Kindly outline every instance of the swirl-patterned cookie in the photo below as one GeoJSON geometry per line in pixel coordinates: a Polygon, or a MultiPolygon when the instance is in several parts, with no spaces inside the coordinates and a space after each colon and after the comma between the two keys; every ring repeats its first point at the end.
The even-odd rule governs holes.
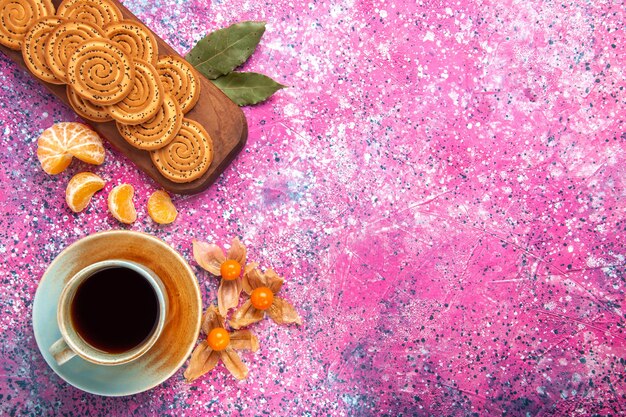
{"type": "Polygon", "coordinates": [[[174,139],[181,127],[184,116],[175,98],[170,93],[165,93],[163,103],[156,115],[151,119],[139,125],[128,125],[117,122],[117,128],[121,136],[130,144],[136,148],[144,150],[157,150],[167,145],[174,139]]]}
{"type": "Polygon", "coordinates": [[[20,50],[23,39],[30,26],[38,19],[44,17],[54,15],[55,11],[51,0],[0,0],[0,44],[15,50],[20,50]]]}
{"type": "Polygon", "coordinates": [[[118,44],[126,53],[135,58],[141,59],[155,65],[157,64],[158,54],[158,47],[156,39],[149,29],[138,21],[130,20],[122,20],[124,21],[114,22],[109,24],[103,28],[107,38],[118,44]]]}
{"type": "Polygon", "coordinates": [[[179,57],[173,56],[163,56],[159,57],[156,67],[158,71],[165,90],[165,91],[173,94],[176,98],[183,112],[186,113],[191,110],[198,100],[200,96],[201,85],[193,67],[186,61],[179,57]]]}
{"type": "Polygon", "coordinates": [[[58,25],[55,29],[51,31],[45,44],[45,59],[49,68],[56,78],[61,81],[67,82],[66,69],[67,63],[78,45],[87,40],[105,36],[101,29],[91,24],[84,22],[72,21],[68,21],[58,25]]]}
{"type": "Polygon", "coordinates": [[[117,103],[124,99],[133,88],[135,75],[134,62],[120,47],[107,39],[100,38],[86,41],[79,45],[69,60],[67,66],[67,75],[68,83],[74,87],[78,95],[98,105],[109,105],[117,103]]]}
{"type": "Polygon", "coordinates": [[[66,89],[68,100],[71,106],[77,114],[85,119],[96,122],[105,122],[113,120],[104,107],[93,103],[86,99],[84,99],[77,94],[74,88],[69,84],[66,89]]]}
{"type": "Polygon", "coordinates": [[[184,118],[180,129],[174,140],[164,147],[150,153],[152,161],[154,165],[164,177],[175,183],[185,183],[190,182],[202,176],[208,169],[213,159],[213,146],[211,138],[203,127],[195,121],[184,118]]]}
{"type": "Polygon", "coordinates": [[[74,19],[90,23],[101,28],[112,22],[116,22],[122,20],[122,13],[116,5],[107,0],[63,0],[57,10],[57,15],[63,17],[70,19],[74,19]]]}
{"type": "Polygon", "coordinates": [[[110,106],[105,107],[110,116],[115,120],[122,123],[133,125],[142,123],[152,118],[159,110],[163,101],[163,89],[155,68],[150,63],[136,58],[134,62],[135,75],[133,85],[131,91],[120,101],[110,106]]]}
{"type": "Polygon", "coordinates": [[[49,35],[54,29],[65,21],[65,19],[53,16],[49,16],[36,20],[25,35],[21,46],[22,54],[25,64],[32,74],[44,81],[54,84],[63,84],[63,80],[59,80],[54,74],[46,61],[45,46],[49,35]]]}

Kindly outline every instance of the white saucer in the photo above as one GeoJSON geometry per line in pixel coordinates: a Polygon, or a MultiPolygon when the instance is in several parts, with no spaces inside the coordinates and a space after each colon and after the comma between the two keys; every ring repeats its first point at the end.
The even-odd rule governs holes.
{"type": "Polygon", "coordinates": [[[143,233],[119,230],[93,234],[74,243],[58,255],[45,272],[38,286],[33,305],[33,325],[36,342],[46,362],[59,376],[73,386],[90,393],[106,396],[120,396],[136,394],[152,388],[169,378],[183,365],[196,344],[200,327],[202,304],[198,283],[194,273],[182,256],[161,240],[143,233]],[[58,366],[48,351],[51,344],[61,337],[56,318],[58,300],[64,284],[77,272],[87,265],[106,259],[127,259],[144,264],[158,275],[165,285],[168,295],[168,319],[163,332],[153,347],[137,360],[124,365],[108,366],[96,365],[76,357],[62,366],[58,366]]]}

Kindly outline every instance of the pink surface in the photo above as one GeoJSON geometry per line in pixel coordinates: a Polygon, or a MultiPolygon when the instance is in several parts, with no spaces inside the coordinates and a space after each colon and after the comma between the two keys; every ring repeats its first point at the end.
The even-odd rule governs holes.
{"type": "Polygon", "coordinates": [[[77,116],[4,56],[0,56],[0,128],[3,153],[0,157],[0,252],[4,257],[0,288],[2,354],[0,358],[0,415],[283,415],[288,416],[449,415],[622,415],[626,412],[625,227],[626,209],[624,27],[625,10],[620,2],[456,2],[322,2],[209,2],[162,0],[123,3],[182,54],[207,32],[244,20],[267,20],[268,28],[261,45],[245,69],[267,74],[289,87],[264,104],[244,109],[250,129],[247,147],[215,185],[201,195],[174,197],[181,216],[172,226],[158,226],[148,218],[144,203],[157,186],[110,146],[105,164],[96,168],[76,162],[55,178],[42,172],[36,158],[37,135],[56,121],[78,120],[77,116]],[[196,271],[206,304],[216,299],[217,280],[199,268],[191,258],[192,238],[223,244],[239,235],[249,247],[249,257],[287,277],[283,295],[299,309],[305,325],[285,328],[266,321],[254,328],[262,342],[260,352],[242,354],[251,371],[248,381],[238,382],[221,366],[191,385],[184,382],[182,370],[155,390],[125,398],[98,398],[67,385],[47,367],[35,344],[30,319],[36,286],[47,265],[65,246],[93,232],[124,227],[106,213],[106,194],[122,181],[135,185],[139,220],[129,228],[158,236],[185,255],[196,271]],[[76,216],[64,204],[64,189],[71,175],[84,170],[93,170],[108,181],[86,211],[76,216]]]}

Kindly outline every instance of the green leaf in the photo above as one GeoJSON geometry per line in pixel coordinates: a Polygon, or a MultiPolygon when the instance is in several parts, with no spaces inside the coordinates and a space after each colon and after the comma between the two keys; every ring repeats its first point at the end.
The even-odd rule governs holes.
{"type": "Polygon", "coordinates": [[[250,72],[233,72],[229,74],[211,81],[232,100],[240,106],[255,104],[263,101],[267,99],[277,91],[286,87],[276,82],[269,77],[262,74],[250,72]]]}
{"type": "Polygon", "coordinates": [[[246,21],[232,25],[226,28],[211,33],[199,41],[185,57],[198,71],[210,79],[214,79],[229,73],[234,69],[244,63],[254,51],[260,40],[265,30],[265,22],[246,21]]]}

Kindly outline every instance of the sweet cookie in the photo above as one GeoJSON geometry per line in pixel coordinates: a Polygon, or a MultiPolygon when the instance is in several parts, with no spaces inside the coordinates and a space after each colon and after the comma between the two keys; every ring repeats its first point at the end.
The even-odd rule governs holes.
{"type": "Polygon", "coordinates": [[[101,29],[89,23],[74,21],[67,21],[60,24],[53,30],[49,34],[44,49],[46,62],[54,76],[60,81],[67,82],[66,69],[67,63],[69,59],[78,45],[87,40],[105,36],[101,29]]]}
{"type": "Polygon", "coordinates": [[[117,122],[117,128],[121,136],[130,144],[136,148],[144,150],[156,150],[165,146],[173,140],[182,126],[183,114],[175,98],[170,93],[165,93],[163,103],[156,115],[151,119],[139,125],[127,125],[117,122]]]}
{"type": "Polygon", "coordinates": [[[163,89],[156,70],[150,63],[136,58],[134,62],[135,75],[133,85],[131,91],[119,102],[110,106],[105,106],[106,110],[113,119],[119,122],[131,125],[139,124],[151,119],[159,110],[163,102],[163,89]]]}
{"type": "Polygon", "coordinates": [[[69,84],[66,89],[68,100],[71,106],[78,115],[85,119],[96,122],[105,122],[113,120],[104,107],[93,103],[86,99],[84,99],[77,94],[74,88],[69,84]]]}
{"type": "Polygon", "coordinates": [[[190,182],[202,176],[208,169],[213,159],[213,146],[211,138],[206,131],[198,122],[184,118],[180,129],[174,140],[164,147],[150,153],[152,161],[154,165],[164,177],[175,183],[183,183],[190,182]]]}
{"type": "Polygon", "coordinates": [[[114,4],[107,0],[63,0],[57,10],[57,15],[63,17],[70,19],[74,19],[90,23],[101,28],[110,23],[122,20],[122,13],[114,4]]]}
{"type": "Polygon", "coordinates": [[[40,18],[54,15],[55,11],[51,0],[0,0],[0,44],[15,50],[20,50],[23,39],[31,24],[40,18]]]}
{"type": "Polygon", "coordinates": [[[147,27],[137,21],[131,20],[122,20],[124,21],[110,23],[103,28],[107,38],[115,42],[130,56],[141,59],[150,63],[156,65],[158,57],[158,47],[157,42],[154,36],[147,27]]]}
{"type": "Polygon", "coordinates": [[[67,80],[75,89],[78,95],[98,105],[109,105],[117,103],[124,99],[133,88],[135,75],[134,62],[120,47],[107,39],[101,38],[86,41],[79,45],[70,58],[67,65],[67,80]]]}
{"type": "Polygon", "coordinates": [[[45,46],[49,35],[54,29],[65,21],[66,19],[52,16],[48,16],[37,20],[30,28],[24,37],[21,48],[24,61],[28,69],[37,77],[42,80],[52,84],[63,84],[63,81],[58,79],[54,74],[46,61],[45,46]]]}
{"type": "Polygon", "coordinates": [[[156,66],[166,92],[172,93],[176,98],[180,105],[184,114],[191,110],[198,100],[200,96],[201,85],[192,66],[180,57],[174,56],[160,56],[156,66]]]}

